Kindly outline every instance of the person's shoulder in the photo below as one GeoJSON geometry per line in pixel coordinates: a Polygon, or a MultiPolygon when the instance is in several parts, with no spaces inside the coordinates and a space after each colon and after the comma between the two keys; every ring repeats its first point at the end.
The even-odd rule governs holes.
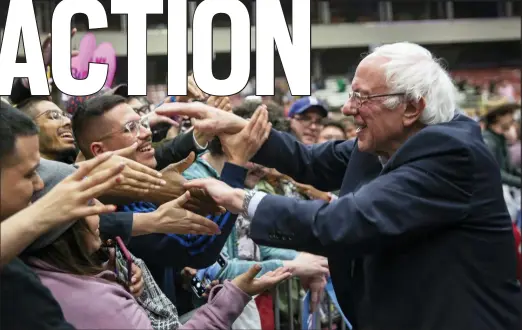
{"type": "Polygon", "coordinates": [[[193,164],[185,170],[182,174],[187,180],[190,180],[211,177],[216,177],[216,170],[206,161],[200,156],[196,158],[193,164]]]}
{"type": "Polygon", "coordinates": [[[431,151],[432,149],[437,152],[453,152],[459,150],[469,152],[474,149],[483,144],[482,133],[479,125],[473,120],[464,116],[459,115],[451,121],[439,124],[429,125],[424,128],[405,143],[411,148],[419,145],[423,145],[425,150],[431,151]]]}

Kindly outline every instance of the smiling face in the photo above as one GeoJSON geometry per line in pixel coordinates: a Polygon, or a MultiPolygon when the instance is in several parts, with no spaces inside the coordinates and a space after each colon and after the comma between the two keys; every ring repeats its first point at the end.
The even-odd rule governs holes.
{"type": "Polygon", "coordinates": [[[149,129],[139,125],[140,117],[127,103],[121,103],[105,113],[98,119],[103,121],[103,128],[97,135],[102,139],[92,143],[90,148],[93,155],[97,155],[109,151],[113,151],[129,147],[134,143],[138,141],[138,149],[133,158],[136,161],[151,168],[155,168],[157,164],[154,151],[152,147],[152,133],[149,129]]]}
{"type": "MultiPolygon", "coordinates": [[[[354,116],[359,150],[389,157],[405,140],[409,134],[409,128],[416,123],[423,109],[423,104],[412,105],[405,101],[403,97],[399,97],[398,105],[392,109],[386,106],[387,97],[375,97],[359,103],[352,98],[347,101],[342,110],[345,115],[354,116]]],[[[386,83],[385,72],[382,66],[388,60],[382,57],[369,57],[362,60],[356,71],[352,84],[352,90],[363,97],[393,93],[386,83]]]]}
{"type": "Polygon", "coordinates": [[[292,131],[296,137],[299,141],[305,144],[312,144],[316,143],[319,136],[319,133],[323,127],[322,125],[322,121],[324,117],[322,110],[316,107],[311,107],[302,113],[295,115],[290,121],[290,126],[292,131]]]}
{"type": "Polygon", "coordinates": [[[39,136],[40,140],[40,144],[39,148],[41,153],[45,156],[54,159],[59,155],[66,153],[74,153],[76,152],[70,119],[64,115],[63,111],[55,104],[49,101],[40,101],[33,106],[33,119],[38,126],[40,131],[39,136]]]}

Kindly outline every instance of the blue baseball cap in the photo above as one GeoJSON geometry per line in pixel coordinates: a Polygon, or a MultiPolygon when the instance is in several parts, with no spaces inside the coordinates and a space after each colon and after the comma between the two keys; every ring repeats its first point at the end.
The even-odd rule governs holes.
{"type": "Polygon", "coordinates": [[[292,118],[297,114],[301,114],[311,108],[317,108],[321,113],[322,117],[327,117],[328,113],[327,107],[315,97],[310,96],[308,97],[304,97],[298,100],[292,104],[288,112],[288,117],[292,118]]]}

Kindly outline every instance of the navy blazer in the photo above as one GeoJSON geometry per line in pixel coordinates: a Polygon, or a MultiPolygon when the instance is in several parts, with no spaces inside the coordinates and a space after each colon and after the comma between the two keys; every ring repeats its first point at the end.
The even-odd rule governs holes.
{"type": "Polygon", "coordinates": [[[251,237],[259,244],[294,249],[327,256],[334,286],[341,308],[356,329],[387,330],[410,330],[439,329],[450,330],[521,329],[522,292],[516,277],[516,257],[511,222],[504,202],[498,166],[483,142],[479,126],[470,119],[458,114],[451,122],[428,126],[407,140],[383,166],[376,156],[359,151],[355,141],[339,141],[310,146],[303,145],[287,134],[274,131],[252,161],[274,168],[302,183],[310,184],[323,191],[340,190],[340,198],[330,204],[320,201],[302,201],[280,196],[267,195],[259,204],[251,225],[251,237]]]}

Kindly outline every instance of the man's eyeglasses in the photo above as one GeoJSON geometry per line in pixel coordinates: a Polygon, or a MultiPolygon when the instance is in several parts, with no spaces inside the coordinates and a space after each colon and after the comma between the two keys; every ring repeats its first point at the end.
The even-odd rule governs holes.
{"type": "Polygon", "coordinates": [[[53,120],[61,120],[65,118],[69,118],[68,116],[61,111],[60,110],[52,109],[53,110],[48,110],[34,117],[34,120],[38,119],[40,117],[45,116],[53,120]]]}
{"type": "Polygon", "coordinates": [[[321,129],[324,125],[323,124],[323,119],[319,119],[315,120],[312,118],[305,115],[306,116],[301,116],[297,115],[293,118],[297,120],[306,127],[310,127],[315,124],[315,126],[321,129]]]}
{"type": "Polygon", "coordinates": [[[122,129],[109,133],[99,138],[100,141],[109,137],[115,134],[121,133],[128,134],[129,134],[135,137],[133,138],[138,138],[140,134],[141,128],[142,127],[143,127],[148,130],[150,130],[150,126],[148,116],[145,116],[139,120],[132,121],[128,122],[124,125],[122,129]]]}
{"type": "Polygon", "coordinates": [[[354,105],[356,109],[358,109],[366,102],[372,99],[382,97],[399,96],[403,96],[406,94],[404,93],[396,93],[386,94],[366,95],[361,95],[360,93],[356,92],[351,92],[348,97],[350,101],[354,102],[354,105]]]}

